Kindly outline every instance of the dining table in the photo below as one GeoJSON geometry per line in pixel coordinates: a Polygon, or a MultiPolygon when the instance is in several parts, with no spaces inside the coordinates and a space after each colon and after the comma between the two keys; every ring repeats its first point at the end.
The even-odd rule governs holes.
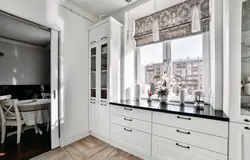
{"type": "Polygon", "coordinates": [[[20,114],[26,126],[30,126],[35,128],[36,133],[38,133],[42,134],[42,131],[39,129],[38,124],[40,124],[49,123],[50,115],[50,106],[51,102],[50,99],[31,99],[29,100],[22,100],[18,101],[17,105],[19,109],[20,114]]]}

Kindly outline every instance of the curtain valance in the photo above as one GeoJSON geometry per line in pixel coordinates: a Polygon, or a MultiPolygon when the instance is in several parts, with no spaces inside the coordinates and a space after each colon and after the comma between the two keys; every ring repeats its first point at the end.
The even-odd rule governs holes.
{"type": "Polygon", "coordinates": [[[160,40],[158,41],[163,41],[186,36],[192,35],[192,26],[191,22],[192,16],[192,10],[195,5],[199,8],[200,12],[201,32],[204,32],[209,31],[209,24],[210,20],[209,9],[209,0],[189,0],[184,2],[163,10],[148,16],[139,19],[135,21],[135,35],[134,37],[136,42],[136,46],[140,46],[152,43],[154,43],[153,40],[152,29],[153,23],[157,18],[159,23],[158,25],[159,27],[160,40]]]}

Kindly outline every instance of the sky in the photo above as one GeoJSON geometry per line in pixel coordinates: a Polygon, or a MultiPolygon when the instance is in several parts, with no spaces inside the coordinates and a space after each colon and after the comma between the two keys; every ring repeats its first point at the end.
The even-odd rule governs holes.
{"type": "MultiPolygon", "coordinates": [[[[182,58],[182,59],[186,59],[187,57],[191,58],[195,58],[202,57],[202,50],[203,46],[202,41],[202,35],[195,35],[197,36],[193,36],[182,38],[176,39],[171,41],[171,52],[172,60],[176,60],[182,58]]],[[[161,42],[162,43],[158,43],[144,46],[140,48],[141,58],[141,65],[143,65],[145,66],[149,64],[156,63],[162,63],[163,61],[163,46],[162,48],[163,43],[161,42]]]]}

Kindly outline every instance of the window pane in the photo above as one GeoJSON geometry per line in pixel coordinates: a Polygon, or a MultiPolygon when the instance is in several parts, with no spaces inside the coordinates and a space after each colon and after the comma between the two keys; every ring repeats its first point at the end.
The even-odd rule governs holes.
{"type": "Polygon", "coordinates": [[[174,85],[173,89],[171,94],[174,95],[178,96],[179,94],[179,86],[183,86],[187,91],[189,97],[192,97],[193,93],[193,91],[198,90],[203,90],[203,78],[202,80],[203,74],[203,49],[202,35],[197,35],[195,36],[188,37],[186,38],[178,39],[171,41],[171,49],[172,71],[172,78],[176,85],[174,85]]]}
{"type": "Polygon", "coordinates": [[[148,90],[149,90],[155,94],[158,87],[158,83],[161,79],[162,76],[164,72],[163,59],[163,43],[159,43],[155,44],[144,46],[140,48],[140,60],[139,58],[140,64],[140,82],[142,89],[142,95],[147,96],[147,94],[148,90]]]}

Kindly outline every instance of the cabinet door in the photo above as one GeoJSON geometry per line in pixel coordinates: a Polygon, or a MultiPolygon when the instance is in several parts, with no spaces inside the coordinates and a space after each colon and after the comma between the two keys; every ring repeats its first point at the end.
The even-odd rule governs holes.
{"type": "Polygon", "coordinates": [[[100,103],[99,108],[99,136],[109,139],[110,137],[110,110],[109,105],[104,103],[100,103]]]}
{"type": "Polygon", "coordinates": [[[98,79],[97,74],[97,62],[98,64],[97,58],[98,60],[97,51],[98,53],[97,48],[98,50],[97,45],[92,45],[94,46],[90,46],[89,53],[90,60],[90,64],[89,69],[90,67],[90,92],[89,96],[90,94],[90,99],[92,100],[96,100],[97,96],[97,77],[98,79]]]}
{"type": "Polygon", "coordinates": [[[235,123],[230,123],[230,128],[229,151],[229,159],[232,160],[250,160],[250,150],[249,152],[250,146],[250,126],[248,125],[239,124],[235,123]]]}
{"type": "Polygon", "coordinates": [[[100,64],[99,68],[100,76],[100,91],[97,93],[100,93],[101,102],[107,102],[109,97],[108,96],[109,90],[108,92],[109,84],[109,66],[109,45],[108,41],[104,41],[99,44],[100,50],[100,64]]]}
{"type": "Polygon", "coordinates": [[[152,143],[152,157],[156,160],[227,160],[227,157],[224,155],[220,154],[210,151],[200,148],[188,145],[188,144],[178,142],[163,138],[157,136],[153,136],[152,143]]]}
{"type": "Polygon", "coordinates": [[[96,135],[98,134],[98,125],[99,117],[98,119],[99,113],[99,107],[97,103],[93,101],[90,101],[89,104],[89,128],[90,132],[96,135]]]}

